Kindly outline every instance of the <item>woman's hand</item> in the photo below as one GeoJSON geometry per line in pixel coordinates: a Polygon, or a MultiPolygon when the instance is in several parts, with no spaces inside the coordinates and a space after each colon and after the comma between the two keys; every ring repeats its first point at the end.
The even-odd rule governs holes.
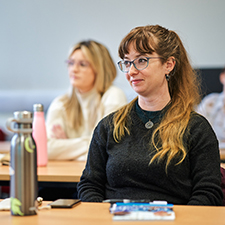
{"type": "Polygon", "coordinates": [[[68,138],[65,132],[60,125],[53,125],[52,129],[53,135],[52,133],[52,138],[61,139],[66,139],[68,138]]]}

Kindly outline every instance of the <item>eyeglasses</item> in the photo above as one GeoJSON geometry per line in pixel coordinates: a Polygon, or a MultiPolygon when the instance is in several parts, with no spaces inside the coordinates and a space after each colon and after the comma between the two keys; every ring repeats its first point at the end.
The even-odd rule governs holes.
{"type": "Polygon", "coordinates": [[[77,61],[69,59],[64,62],[69,66],[73,66],[76,65],[82,68],[85,68],[89,67],[90,63],[86,61],[82,60],[81,61],[77,61]]]}
{"type": "Polygon", "coordinates": [[[141,70],[146,69],[149,64],[149,60],[151,59],[155,59],[159,58],[164,59],[161,57],[145,57],[141,56],[137,58],[132,61],[124,60],[122,60],[117,63],[119,67],[119,68],[121,71],[126,73],[129,72],[131,65],[133,64],[136,69],[140,71],[141,70]]]}

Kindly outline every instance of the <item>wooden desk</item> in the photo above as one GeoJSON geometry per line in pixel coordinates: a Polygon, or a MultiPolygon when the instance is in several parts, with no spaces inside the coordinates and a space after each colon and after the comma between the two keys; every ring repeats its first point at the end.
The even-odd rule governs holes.
{"type": "Polygon", "coordinates": [[[49,161],[47,166],[45,167],[38,167],[38,181],[42,181],[42,182],[46,181],[51,182],[79,182],[80,180],[80,176],[81,176],[86,163],[85,161],[49,161]]]}
{"type": "Polygon", "coordinates": [[[10,211],[0,211],[0,218],[1,224],[8,225],[63,225],[71,224],[86,225],[110,225],[114,224],[119,225],[142,225],[146,224],[157,225],[191,225],[207,224],[214,225],[225,225],[225,207],[194,206],[174,206],[176,217],[174,221],[150,221],[146,222],[142,221],[112,221],[112,216],[109,212],[109,203],[83,203],[83,202],[71,209],[58,209],[42,210],[38,211],[38,215],[25,217],[11,216],[10,211]]]}
{"type": "Polygon", "coordinates": [[[220,159],[224,161],[225,161],[225,149],[220,149],[220,159]]]}
{"type": "MultiPolygon", "coordinates": [[[[47,166],[45,167],[38,167],[38,180],[39,184],[43,184],[48,181],[48,187],[52,182],[52,184],[56,182],[59,183],[67,183],[67,187],[69,183],[70,184],[75,184],[80,181],[79,180],[86,163],[85,161],[49,161],[47,166]]],[[[5,185],[7,181],[9,183],[10,179],[9,170],[9,166],[4,166],[0,165],[0,186],[1,182],[5,181],[6,182],[1,185],[5,185]]]]}
{"type": "MultiPolygon", "coordinates": [[[[55,185],[55,182],[57,182],[57,185],[64,183],[67,183],[67,188],[69,184],[70,185],[74,186],[80,179],[80,177],[85,166],[86,162],[82,161],[49,161],[47,166],[45,167],[38,167],[38,182],[45,186],[46,182],[48,183],[47,186],[51,184],[55,185]]],[[[0,163],[0,185],[9,185],[10,178],[9,171],[9,166],[2,166],[0,163]]],[[[8,141],[0,141],[0,153],[6,153],[10,151],[10,142],[8,141]]]]}
{"type": "Polygon", "coordinates": [[[222,163],[219,165],[225,169],[225,163],[222,163]]]}

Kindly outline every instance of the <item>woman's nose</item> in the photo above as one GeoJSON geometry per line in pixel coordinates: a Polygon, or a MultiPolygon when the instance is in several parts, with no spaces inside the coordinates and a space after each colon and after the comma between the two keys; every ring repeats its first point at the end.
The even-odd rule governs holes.
{"type": "Polygon", "coordinates": [[[137,74],[138,72],[138,71],[135,67],[133,63],[132,63],[129,69],[128,74],[132,76],[133,75],[137,74]]]}
{"type": "Polygon", "coordinates": [[[75,63],[71,66],[71,68],[73,71],[77,71],[79,68],[79,67],[78,63],[73,62],[75,63]]]}

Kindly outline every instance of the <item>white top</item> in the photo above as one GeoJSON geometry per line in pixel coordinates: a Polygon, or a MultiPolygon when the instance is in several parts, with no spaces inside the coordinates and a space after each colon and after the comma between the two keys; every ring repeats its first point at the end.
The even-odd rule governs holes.
{"type": "Polygon", "coordinates": [[[69,123],[64,106],[62,100],[63,96],[56,97],[49,107],[47,114],[46,121],[46,125],[48,141],[48,158],[51,160],[86,160],[87,156],[87,153],[94,128],[101,119],[105,116],[112,112],[117,110],[124,105],[128,103],[125,95],[122,90],[115,86],[111,86],[104,94],[101,99],[100,94],[94,89],[87,93],[81,94],[77,91],[77,97],[82,109],[84,121],[83,127],[78,130],[74,130],[69,123]],[[52,138],[52,129],[53,125],[60,125],[64,130],[68,138],[69,139],[58,139],[52,138]]]}
{"type": "Polygon", "coordinates": [[[215,132],[219,141],[219,148],[225,148],[225,100],[225,95],[222,91],[222,93],[212,93],[203,98],[202,102],[199,105],[196,111],[206,117],[208,121],[209,121],[215,132]]]}

